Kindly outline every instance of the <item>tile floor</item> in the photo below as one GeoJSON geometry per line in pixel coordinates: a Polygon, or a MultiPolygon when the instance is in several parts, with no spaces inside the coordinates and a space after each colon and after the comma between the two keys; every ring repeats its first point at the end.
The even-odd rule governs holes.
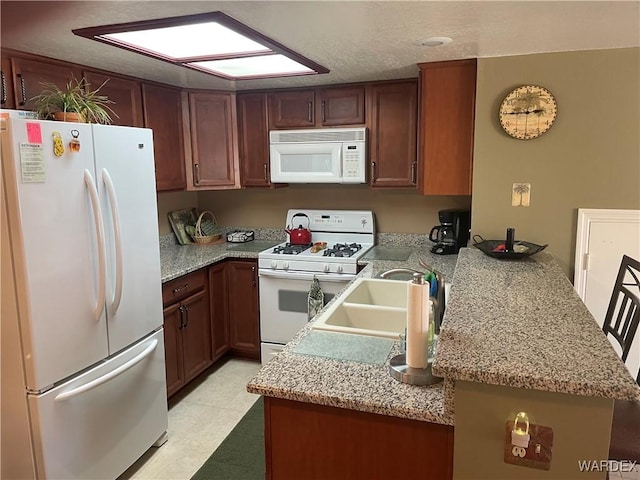
{"type": "Polygon", "coordinates": [[[259,397],[246,391],[246,384],[257,372],[260,368],[259,362],[236,359],[229,359],[214,366],[202,376],[173,397],[169,403],[169,416],[168,441],[161,448],[152,448],[121,476],[117,480],[189,480],[221,443],[259,397]]]}
{"type": "MultiPolygon", "coordinates": [[[[236,359],[228,359],[213,367],[205,374],[173,397],[169,404],[169,441],[160,448],[152,448],[121,476],[117,480],[189,480],[222,442],[257,399],[257,395],[246,392],[246,383],[260,370],[260,363],[251,361],[236,359]]],[[[624,472],[610,472],[609,480],[640,480],[640,465],[636,465],[630,473],[627,466],[623,467],[624,472]]]]}

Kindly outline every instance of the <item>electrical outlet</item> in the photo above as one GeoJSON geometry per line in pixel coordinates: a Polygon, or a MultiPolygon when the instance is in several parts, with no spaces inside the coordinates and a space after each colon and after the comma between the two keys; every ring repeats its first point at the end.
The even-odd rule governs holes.
{"type": "Polygon", "coordinates": [[[506,421],[505,435],[504,462],[520,466],[544,470],[549,470],[552,456],[553,438],[553,429],[549,427],[532,424],[529,425],[528,433],[530,436],[528,447],[519,449],[512,444],[512,433],[514,426],[514,421],[506,421]]]}
{"type": "Polygon", "coordinates": [[[521,206],[526,207],[530,206],[530,201],[531,183],[513,183],[512,192],[512,206],[521,206]]]}

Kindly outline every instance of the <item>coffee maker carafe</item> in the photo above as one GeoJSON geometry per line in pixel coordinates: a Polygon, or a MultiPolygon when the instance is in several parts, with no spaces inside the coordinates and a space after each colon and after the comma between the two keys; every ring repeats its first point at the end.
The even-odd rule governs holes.
{"type": "Polygon", "coordinates": [[[444,255],[449,254],[457,254],[462,247],[466,247],[470,233],[470,211],[462,209],[447,209],[438,211],[439,220],[441,224],[432,228],[429,235],[429,239],[436,244],[431,249],[432,253],[440,254],[444,255]]]}

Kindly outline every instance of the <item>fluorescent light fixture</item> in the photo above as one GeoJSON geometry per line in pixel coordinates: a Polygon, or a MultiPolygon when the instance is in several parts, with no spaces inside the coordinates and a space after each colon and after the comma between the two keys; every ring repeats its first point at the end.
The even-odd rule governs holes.
{"type": "Polygon", "coordinates": [[[302,56],[219,11],[212,13],[86,28],[73,30],[74,34],[189,68],[231,80],[328,73],[328,69],[302,56]]]}

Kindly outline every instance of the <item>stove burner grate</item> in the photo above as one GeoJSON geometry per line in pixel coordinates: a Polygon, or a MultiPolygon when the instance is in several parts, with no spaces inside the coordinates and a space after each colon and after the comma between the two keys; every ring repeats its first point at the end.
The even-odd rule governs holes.
{"type": "Polygon", "coordinates": [[[272,253],[277,254],[293,255],[297,255],[311,247],[311,244],[296,244],[286,243],[285,245],[281,245],[275,246],[272,253]]]}
{"type": "Polygon", "coordinates": [[[360,250],[363,246],[361,244],[353,243],[348,244],[344,243],[340,243],[333,245],[330,249],[326,249],[323,256],[342,257],[350,257],[360,250]]]}

